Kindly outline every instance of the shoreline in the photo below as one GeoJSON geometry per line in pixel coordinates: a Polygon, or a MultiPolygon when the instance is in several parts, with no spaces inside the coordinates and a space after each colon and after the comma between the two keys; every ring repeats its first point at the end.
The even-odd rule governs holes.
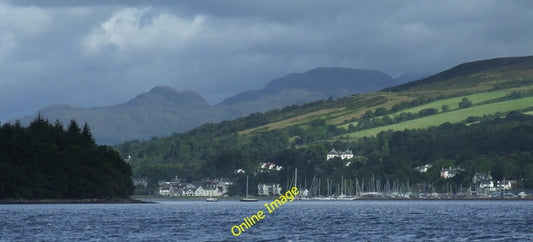
{"type": "MultiPolygon", "coordinates": [[[[0,205],[19,204],[153,204],[162,201],[205,201],[205,197],[170,197],[148,196],[134,196],[127,198],[114,198],[98,199],[94,198],[84,199],[34,199],[30,200],[22,199],[4,199],[0,200],[0,205]]],[[[296,199],[293,201],[306,202],[342,202],[373,201],[532,201],[533,197],[528,197],[526,198],[359,198],[351,200],[343,199],[296,199]]],[[[218,197],[219,201],[239,201],[241,197],[218,197]]],[[[261,201],[271,201],[278,197],[257,197],[261,203],[261,201]]]]}
{"type": "MultiPolygon", "coordinates": [[[[293,201],[308,202],[314,202],[335,201],[344,202],[349,201],[353,202],[360,201],[529,201],[533,200],[533,197],[529,197],[523,198],[384,198],[386,197],[381,198],[377,197],[371,198],[360,198],[349,200],[351,199],[296,199],[293,201]]],[[[205,201],[206,197],[179,197],[159,196],[139,195],[137,196],[132,196],[136,199],[144,201],[148,201],[156,203],[159,201],[205,201]]],[[[236,196],[234,197],[215,197],[220,201],[238,201],[243,197],[236,196]]],[[[272,201],[278,197],[266,196],[268,197],[253,197],[258,199],[259,202],[264,201],[272,201]]]]}
{"type": "Polygon", "coordinates": [[[0,205],[15,204],[135,204],[150,203],[154,203],[149,201],[144,201],[130,197],[128,198],[104,198],[102,199],[98,198],[76,199],[29,199],[31,200],[23,199],[4,199],[0,200],[0,205]]]}

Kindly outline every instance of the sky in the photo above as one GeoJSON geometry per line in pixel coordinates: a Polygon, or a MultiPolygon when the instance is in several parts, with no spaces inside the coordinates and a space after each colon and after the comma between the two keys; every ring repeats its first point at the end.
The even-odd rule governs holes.
{"type": "Polygon", "coordinates": [[[272,79],[325,66],[378,70],[395,77],[405,74],[416,75],[430,75],[468,61],[500,57],[533,55],[533,1],[466,1],[462,0],[438,1],[273,0],[263,1],[238,0],[142,1],[55,0],[39,1],[15,0],[0,0],[0,122],[29,115],[48,105],[65,104],[82,107],[106,106],[125,102],[155,86],[166,85],[182,91],[189,90],[199,93],[212,105],[242,91],[261,89],[272,79]]]}

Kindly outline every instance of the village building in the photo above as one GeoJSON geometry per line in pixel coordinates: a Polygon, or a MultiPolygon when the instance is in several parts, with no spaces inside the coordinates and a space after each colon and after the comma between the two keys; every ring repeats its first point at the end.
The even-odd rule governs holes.
{"type": "Polygon", "coordinates": [[[426,164],[426,165],[415,167],[414,170],[420,173],[425,173],[433,166],[430,164],[426,164]]]}
{"type": "Polygon", "coordinates": [[[164,196],[184,196],[182,197],[200,196],[204,197],[211,196],[226,196],[228,192],[228,188],[234,183],[229,180],[225,179],[218,180],[211,181],[215,184],[195,183],[183,183],[178,180],[173,181],[169,182],[165,181],[159,181],[159,195],[164,196]]]}
{"type": "Polygon", "coordinates": [[[222,196],[225,194],[225,190],[221,187],[216,186],[214,187],[210,187],[206,186],[205,188],[201,186],[199,186],[194,192],[194,196],[200,196],[202,197],[213,196],[217,197],[222,196]]]}
{"type": "Polygon", "coordinates": [[[481,182],[488,181],[492,181],[493,179],[490,173],[491,172],[476,172],[472,178],[472,183],[477,184],[481,182]]]}
{"type": "Polygon", "coordinates": [[[160,181],[159,184],[159,195],[164,196],[180,196],[181,192],[181,191],[179,188],[179,182],[174,181],[168,182],[164,181],[160,181]]]}
{"type": "Polygon", "coordinates": [[[209,196],[209,195],[212,190],[206,189],[201,186],[198,186],[194,192],[194,196],[209,196]]]}
{"type": "Polygon", "coordinates": [[[477,183],[477,187],[481,188],[482,189],[490,189],[494,188],[494,182],[491,180],[485,180],[483,181],[479,181],[481,182],[477,183]]]}
{"type": "Polygon", "coordinates": [[[442,178],[446,179],[454,177],[461,172],[462,172],[465,170],[459,167],[457,168],[453,168],[449,167],[450,168],[441,168],[440,175],[442,178]]]}
{"type": "Polygon", "coordinates": [[[258,172],[261,173],[277,171],[280,171],[282,168],[282,166],[280,166],[272,162],[263,162],[259,164],[259,168],[258,172]]]}
{"type": "Polygon", "coordinates": [[[198,187],[191,183],[186,183],[184,184],[180,184],[180,187],[184,187],[183,188],[179,190],[182,192],[177,195],[175,196],[195,196],[195,192],[197,188],[198,187]]]}
{"type": "Polygon", "coordinates": [[[171,187],[167,185],[161,185],[160,183],[158,194],[162,196],[170,196],[170,189],[171,187]]]}
{"type": "Polygon", "coordinates": [[[498,189],[509,190],[516,186],[519,183],[515,180],[504,180],[500,181],[497,181],[496,188],[498,189]]]}
{"type": "Polygon", "coordinates": [[[496,190],[496,187],[490,172],[477,172],[473,175],[472,179],[472,183],[476,192],[480,194],[485,194],[483,195],[488,196],[488,193],[496,190]]]}
{"type": "Polygon", "coordinates": [[[342,159],[342,160],[349,159],[353,158],[354,156],[352,152],[348,149],[345,151],[337,151],[334,149],[333,149],[326,155],[326,159],[329,160],[338,157],[342,159]]]}
{"type": "Polygon", "coordinates": [[[281,194],[281,189],[280,184],[268,183],[269,184],[261,183],[259,184],[258,185],[258,195],[261,196],[277,196],[281,194]]]}
{"type": "Polygon", "coordinates": [[[148,182],[146,178],[132,178],[134,186],[140,186],[147,187],[148,182]]]}

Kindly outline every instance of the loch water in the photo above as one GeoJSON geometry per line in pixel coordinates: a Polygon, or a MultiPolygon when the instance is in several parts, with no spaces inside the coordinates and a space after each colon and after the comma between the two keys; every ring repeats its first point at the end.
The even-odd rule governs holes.
{"type": "Polygon", "coordinates": [[[181,201],[161,200],[150,204],[46,204],[24,205],[0,205],[0,241],[233,241],[237,240],[250,241],[329,241],[333,240],[352,241],[477,241],[508,241],[533,240],[533,201],[354,201],[298,201],[284,204],[270,214],[264,206],[265,200],[254,203],[245,203],[237,201],[222,201],[214,203],[208,203],[204,201],[181,201]],[[242,224],[244,218],[255,214],[261,210],[265,212],[264,218],[237,237],[231,233],[232,226],[242,224]]]}

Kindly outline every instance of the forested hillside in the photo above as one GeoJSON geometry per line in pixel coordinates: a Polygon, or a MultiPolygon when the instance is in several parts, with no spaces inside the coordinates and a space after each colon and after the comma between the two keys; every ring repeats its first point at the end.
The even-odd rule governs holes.
{"type": "Polygon", "coordinates": [[[59,123],[52,124],[38,116],[28,127],[22,127],[19,123],[13,124],[4,124],[0,129],[0,199],[71,199],[94,198],[125,198],[132,194],[133,190],[131,167],[122,160],[118,153],[110,147],[96,145],[87,124],[81,128],[73,120],[66,129],[59,123]]]}
{"type": "MultiPolygon", "coordinates": [[[[158,179],[176,176],[195,180],[205,177],[239,177],[233,172],[238,169],[244,169],[257,176],[253,182],[278,182],[286,185],[295,168],[298,168],[303,183],[305,178],[309,183],[314,176],[339,182],[342,176],[352,183],[357,179],[362,180],[370,178],[409,181],[413,184],[425,182],[432,185],[437,189],[443,189],[447,181],[456,188],[470,185],[472,175],[476,172],[491,172],[496,179],[511,178],[519,180],[522,187],[533,188],[533,115],[524,115],[519,112],[512,112],[503,118],[496,116],[486,117],[477,123],[446,123],[439,126],[421,130],[389,131],[381,132],[375,137],[363,138],[356,142],[346,143],[338,141],[331,143],[317,143],[299,148],[290,147],[289,134],[281,131],[271,131],[260,137],[255,137],[248,143],[244,143],[232,135],[214,138],[207,129],[187,136],[182,136],[177,144],[165,139],[152,140],[148,149],[142,151],[147,153],[132,153],[136,158],[160,153],[154,162],[133,162],[137,176],[149,177],[158,179]],[[339,159],[326,161],[325,155],[331,148],[342,149],[351,149],[356,155],[364,157],[346,166],[346,162],[339,159]],[[438,173],[442,167],[461,167],[467,171],[449,181],[440,180],[438,173]],[[271,161],[285,168],[278,172],[257,173],[259,162],[271,161]],[[416,173],[412,168],[426,164],[434,164],[429,173],[425,174],[416,173]],[[174,162],[184,159],[188,162],[174,162]]],[[[141,150],[136,142],[129,142],[120,146],[120,150],[125,151],[141,150]]],[[[317,123],[313,128],[321,130],[327,135],[327,126],[317,123]]]]}

